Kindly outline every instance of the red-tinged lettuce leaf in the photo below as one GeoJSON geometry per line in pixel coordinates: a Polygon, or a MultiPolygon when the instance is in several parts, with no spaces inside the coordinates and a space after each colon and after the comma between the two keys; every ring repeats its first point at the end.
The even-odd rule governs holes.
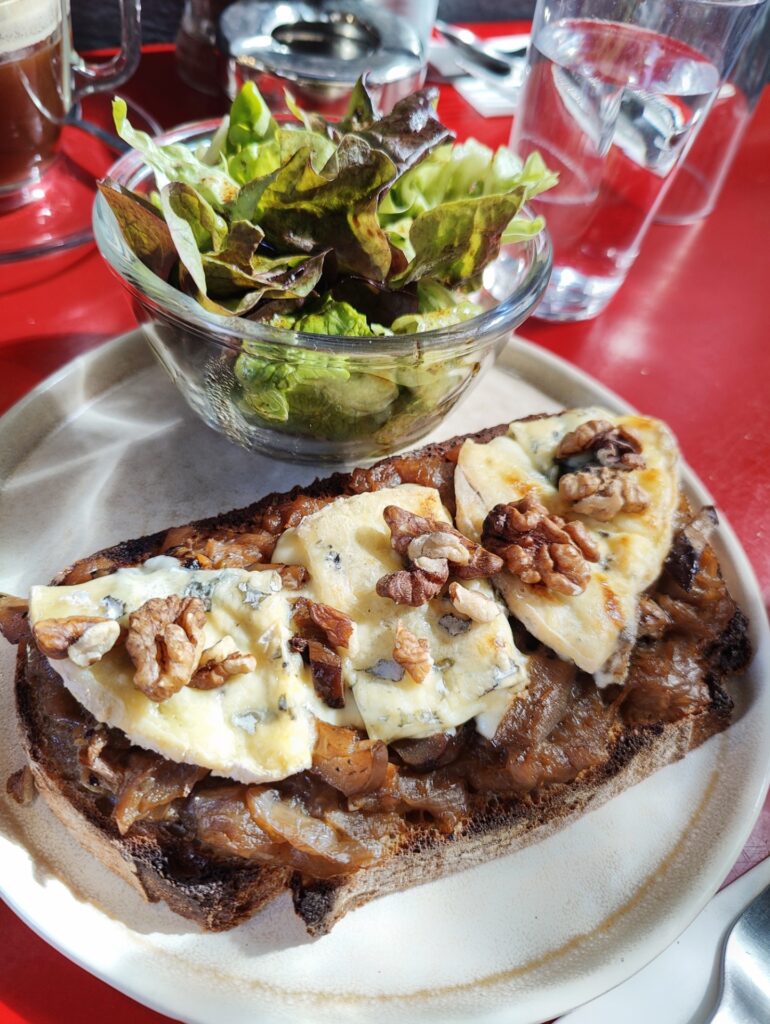
{"type": "Polygon", "coordinates": [[[388,115],[372,122],[365,128],[356,129],[356,133],[372,146],[385,152],[402,173],[422,160],[434,148],[453,139],[455,134],[438,120],[435,107],[439,91],[435,88],[426,88],[399,101],[388,115]]]}
{"type": "Polygon", "coordinates": [[[300,150],[282,167],[262,181],[244,189],[234,209],[261,226],[268,242],[280,251],[313,253],[333,247],[340,272],[351,272],[382,282],[391,268],[391,251],[389,241],[377,218],[377,204],[382,193],[396,177],[397,170],[388,156],[355,136],[345,136],[332,160],[319,173],[313,169],[308,150],[300,150]],[[253,200],[253,214],[248,212],[253,200]]]}
{"type": "Polygon", "coordinates": [[[286,328],[290,329],[299,309],[305,304],[305,299],[277,299],[261,302],[258,307],[249,314],[249,319],[266,322],[274,319],[278,320],[282,318],[286,320],[286,328]]]}
{"type": "Polygon", "coordinates": [[[169,228],[157,210],[146,200],[108,178],[98,182],[98,189],[104,197],[117,221],[126,243],[141,262],[162,279],[166,281],[178,257],[169,228]]]}
{"type": "Polygon", "coordinates": [[[498,255],[503,232],[524,201],[527,189],[520,187],[506,194],[485,196],[441,204],[417,217],[411,227],[409,238],[415,254],[405,270],[392,279],[392,286],[399,287],[429,276],[448,286],[455,286],[471,280],[492,260],[498,255]]]}
{"type": "Polygon", "coordinates": [[[416,288],[409,286],[398,290],[355,276],[350,275],[342,278],[333,286],[331,293],[334,299],[348,304],[366,316],[368,321],[390,327],[393,321],[404,316],[417,313],[419,306],[416,288]]]}
{"type": "Polygon", "coordinates": [[[341,134],[349,132],[359,132],[369,127],[378,119],[379,115],[374,99],[367,89],[364,75],[357,80],[352,91],[346,112],[337,127],[341,134]]]}
{"type": "Polygon", "coordinates": [[[226,261],[224,252],[216,255],[202,255],[202,261],[207,285],[206,294],[213,298],[227,298],[239,295],[244,291],[261,292],[260,298],[275,300],[305,298],[315,287],[322,274],[325,252],[312,256],[298,255],[273,258],[253,256],[249,271],[226,261]]]}
{"type": "Polygon", "coordinates": [[[235,295],[217,300],[208,297],[198,286],[196,282],[183,263],[179,263],[179,286],[180,290],[192,297],[205,309],[216,314],[229,317],[234,316],[245,316],[254,310],[262,299],[263,292],[261,288],[246,292],[242,291],[235,295]]]}
{"type": "Polygon", "coordinates": [[[220,251],[215,255],[220,261],[238,268],[248,275],[252,272],[252,260],[264,238],[264,234],[259,227],[247,221],[235,221],[230,226],[229,232],[223,242],[220,251]]]}
{"type": "Polygon", "coordinates": [[[190,227],[198,249],[202,252],[219,251],[223,245],[229,233],[227,221],[215,211],[211,205],[192,185],[180,182],[171,182],[161,191],[167,196],[169,204],[175,214],[185,220],[190,227]]]}

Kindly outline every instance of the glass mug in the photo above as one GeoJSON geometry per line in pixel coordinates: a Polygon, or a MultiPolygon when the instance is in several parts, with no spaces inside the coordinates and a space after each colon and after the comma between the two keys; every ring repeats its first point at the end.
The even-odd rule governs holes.
{"type": "Polygon", "coordinates": [[[120,0],[122,46],[118,54],[105,63],[93,64],[86,62],[73,50],[68,0],[0,0],[0,211],[36,201],[35,185],[55,160],[61,129],[69,112],[84,95],[120,85],[132,75],[138,64],[140,53],[140,0],[120,0]]]}

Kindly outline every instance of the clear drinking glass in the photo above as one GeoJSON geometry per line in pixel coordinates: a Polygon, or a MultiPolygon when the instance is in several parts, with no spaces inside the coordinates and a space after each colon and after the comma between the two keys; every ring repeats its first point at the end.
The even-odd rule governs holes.
{"type": "Polygon", "coordinates": [[[56,206],[67,212],[68,170],[57,159],[62,128],[69,113],[84,95],[121,85],[135,70],[140,57],[140,0],[120,0],[123,48],[108,62],[92,64],[85,61],[73,50],[68,0],[0,0],[0,215],[26,207],[25,214],[13,216],[13,223],[0,238],[0,262],[21,258],[90,239],[90,211],[86,210],[81,233],[73,229],[71,218],[64,217],[60,232],[56,223],[56,206]]]}
{"type": "Polygon", "coordinates": [[[556,320],[588,319],[600,313],[623,282],[677,167],[764,7],[765,0],[538,0],[528,55],[527,75],[514,124],[512,146],[523,157],[538,149],[550,167],[561,175],[558,185],[531,204],[546,217],[555,250],[552,279],[535,316],[556,320]]]}
{"type": "Polygon", "coordinates": [[[748,127],[770,71],[770,6],[766,4],[764,17],[757,26],[733,70],[718,92],[706,120],[679,167],[656,215],[656,223],[689,224],[704,218],[713,211],[730,168],[748,127]]]}

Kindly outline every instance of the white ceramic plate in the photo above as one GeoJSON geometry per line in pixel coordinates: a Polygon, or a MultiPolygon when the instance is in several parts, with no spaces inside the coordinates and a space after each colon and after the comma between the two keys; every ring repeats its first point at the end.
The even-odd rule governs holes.
{"type": "MultiPolygon", "coordinates": [[[[311,942],[294,917],[287,897],[230,933],[205,935],[160,905],[149,905],[84,853],[38,801],[26,809],[0,799],[0,881],[6,901],[42,936],[79,964],[129,995],[178,1019],[202,1024],[474,1021],[534,1024],[581,1003],[630,976],[678,936],[716,890],[744,845],[767,791],[770,740],[770,656],[766,618],[755,579],[729,527],[723,524],[716,535],[719,554],[734,594],[752,621],[757,656],[737,690],[736,720],[728,732],[537,846],[464,873],[374,902],[344,918],[330,935],[311,942]]],[[[196,420],[155,365],[139,336],[132,333],[70,364],[0,420],[0,537],[5,538],[0,589],[21,594],[79,556],[113,542],[249,503],[263,493],[310,480],[313,469],[278,463],[239,451],[196,420]]],[[[527,343],[513,342],[479,388],[445,422],[436,436],[465,432],[529,413],[597,402],[622,411],[621,400],[571,367],[527,343]]],[[[13,651],[0,641],[0,779],[22,764],[15,728],[10,687],[13,651]]],[[[690,472],[685,481],[697,502],[708,498],[690,472]]]]}

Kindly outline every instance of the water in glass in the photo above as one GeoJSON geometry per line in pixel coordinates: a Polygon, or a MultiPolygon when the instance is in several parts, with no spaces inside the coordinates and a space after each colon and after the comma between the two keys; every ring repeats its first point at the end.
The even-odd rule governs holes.
{"type": "Polygon", "coordinates": [[[550,167],[560,173],[559,185],[533,202],[536,211],[546,217],[554,243],[554,270],[551,285],[536,315],[562,320],[590,318],[603,308],[621,284],[635,256],[648,223],[680,157],[719,86],[720,72],[701,53],[680,41],[636,25],[568,17],[544,25],[531,46],[527,80],[514,127],[513,146],[522,157],[538,149],[550,167]]]}

